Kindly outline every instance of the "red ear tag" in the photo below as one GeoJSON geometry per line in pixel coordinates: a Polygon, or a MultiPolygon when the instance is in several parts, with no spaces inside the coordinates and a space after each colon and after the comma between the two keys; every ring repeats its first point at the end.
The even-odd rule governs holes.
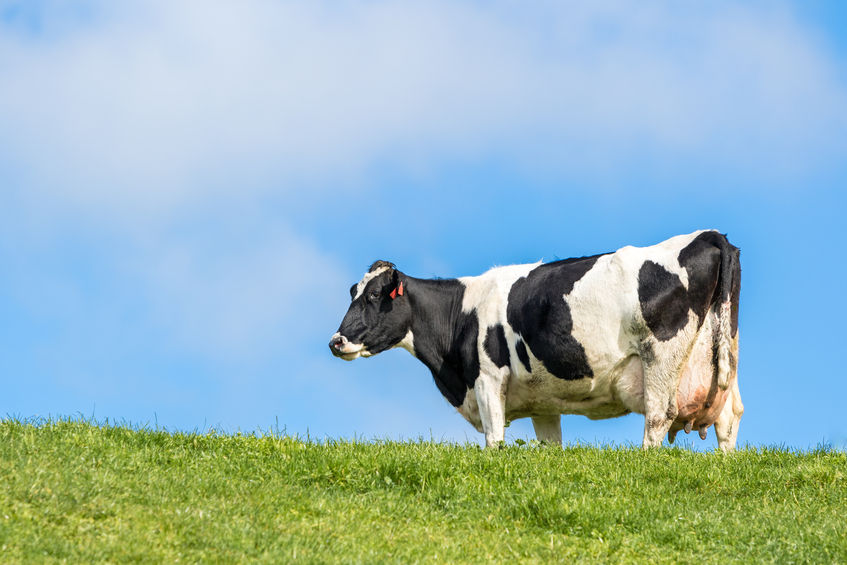
{"type": "Polygon", "coordinates": [[[403,296],[403,285],[402,281],[400,281],[397,287],[391,291],[390,296],[393,300],[394,299],[399,295],[399,296],[403,296]]]}

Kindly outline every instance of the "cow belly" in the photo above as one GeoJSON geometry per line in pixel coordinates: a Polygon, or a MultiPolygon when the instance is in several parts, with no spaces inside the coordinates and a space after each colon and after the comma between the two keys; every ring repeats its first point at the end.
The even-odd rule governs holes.
{"type": "Polygon", "coordinates": [[[638,381],[638,395],[643,396],[640,392],[642,377],[640,360],[636,367],[626,359],[614,372],[597,372],[594,377],[567,381],[559,378],[542,369],[537,369],[531,374],[510,379],[506,399],[506,416],[510,420],[531,416],[562,414],[578,414],[593,419],[617,418],[634,410],[618,393],[616,384],[621,374],[631,372],[638,374],[630,380],[638,381]]]}
{"type": "Polygon", "coordinates": [[[683,429],[687,423],[691,422],[694,429],[711,426],[718,418],[729,394],[717,386],[715,371],[711,324],[707,322],[703,325],[687,362],[682,371],[680,382],[677,392],[677,400],[678,414],[671,428],[672,431],[683,429]]]}

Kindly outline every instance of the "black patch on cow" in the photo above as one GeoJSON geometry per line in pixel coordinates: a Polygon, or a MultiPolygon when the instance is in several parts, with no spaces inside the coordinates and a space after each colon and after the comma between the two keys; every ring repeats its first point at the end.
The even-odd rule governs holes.
{"type": "Polygon", "coordinates": [[[507,343],[504,328],[501,324],[497,324],[488,328],[484,342],[484,348],[487,354],[497,367],[505,367],[509,365],[510,357],[507,343]]]}
{"type": "Polygon", "coordinates": [[[572,335],[573,323],[569,306],[563,297],[573,289],[574,284],[592,268],[600,255],[589,257],[567,259],[541,265],[514,283],[509,293],[507,309],[507,320],[514,330],[521,335],[533,353],[553,376],[567,380],[573,380],[594,376],[583,347],[572,335]]]}
{"type": "Polygon", "coordinates": [[[528,372],[532,372],[530,360],[523,340],[518,339],[516,343],[516,351],[518,358],[524,366],[528,372]]]}
{"type": "Polygon", "coordinates": [[[729,300],[731,305],[731,326],[732,336],[736,336],[738,324],[738,312],[740,288],[740,250],[728,242],[726,236],[715,231],[707,231],[700,234],[681,250],[678,256],[679,264],[686,269],[689,281],[688,288],[688,299],[690,307],[697,315],[701,325],[711,305],[729,300]]]}
{"type": "Polygon", "coordinates": [[[733,337],[737,335],[738,326],[740,291],[741,268],[740,270],[740,250],[730,244],[727,244],[730,246],[729,253],[731,260],[731,275],[732,277],[730,293],[731,305],[731,332],[733,337]]]}
{"type": "Polygon", "coordinates": [[[685,326],[688,320],[688,305],[687,292],[678,276],[670,272],[660,265],[650,260],[644,262],[638,274],[638,294],[643,316],[648,327],[658,340],[665,341],[671,339],[685,326]]]}
{"type": "Polygon", "coordinates": [[[455,407],[462,406],[468,389],[473,387],[479,373],[479,357],[478,348],[479,322],[476,311],[466,313],[461,310],[465,287],[456,279],[440,279],[428,280],[405,277],[406,294],[412,309],[411,329],[413,333],[415,354],[430,370],[437,386],[443,395],[455,407]]]}
{"type": "Polygon", "coordinates": [[[478,318],[475,311],[468,314],[462,314],[457,318],[459,330],[450,348],[441,357],[440,362],[430,363],[424,361],[430,368],[437,386],[446,399],[454,406],[459,407],[463,402],[468,389],[473,387],[476,379],[479,375],[479,363],[477,343],[477,338],[479,330],[478,318]]]}
{"type": "Polygon", "coordinates": [[[698,326],[702,324],[714,300],[714,295],[719,283],[721,256],[720,248],[714,244],[714,237],[720,235],[715,232],[705,232],[699,235],[680,251],[678,258],[679,264],[687,271],[688,281],[687,303],[698,317],[698,326]]]}

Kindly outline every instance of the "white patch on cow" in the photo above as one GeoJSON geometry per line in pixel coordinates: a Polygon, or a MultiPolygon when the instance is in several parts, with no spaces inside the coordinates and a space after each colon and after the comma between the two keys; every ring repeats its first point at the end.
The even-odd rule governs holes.
{"type": "Polygon", "coordinates": [[[403,339],[394,346],[402,348],[406,350],[414,356],[416,357],[414,346],[414,338],[411,329],[409,329],[403,339]]]}
{"type": "Polygon", "coordinates": [[[637,267],[630,267],[630,263],[637,263],[640,268],[641,261],[633,261],[628,257],[636,252],[636,248],[628,247],[616,253],[599,257],[593,267],[578,280],[569,294],[563,297],[570,309],[573,325],[571,333],[576,340],[585,347],[588,361],[596,376],[608,374],[622,360],[634,353],[629,325],[633,305],[638,305],[637,284],[637,267]]]}
{"type": "Polygon", "coordinates": [[[536,263],[505,266],[493,268],[479,276],[467,277],[462,277],[458,279],[465,287],[462,305],[462,311],[467,313],[475,309],[480,317],[480,329],[498,323],[500,310],[505,317],[505,307],[511,287],[519,278],[527,276],[530,271],[539,266],[541,262],[536,263]]]}
{"type": "Polygon", "coordinates": [[[369,281],[378,276],[390,268],[386,266],[382,266],[371,272],[366,273],[359,283],[357,283],[357,290],[356,294],[353,299],[354,300],[358,299],[362,294],[369,281]]]}

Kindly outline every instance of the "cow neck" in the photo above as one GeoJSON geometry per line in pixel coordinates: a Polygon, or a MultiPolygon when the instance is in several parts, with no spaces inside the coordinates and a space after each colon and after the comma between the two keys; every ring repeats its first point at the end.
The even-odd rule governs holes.
{"type": "Polygon", "coordinates": [[[414,338],[416,354],[420,356],[425,353],[429,356],[434,354],[443,357],[453,348],[454,337],[460,333],[462,328],[456,326],[461,323],[461,310],[464,287],[457,279],[416,279],[409,277],[406,285],[408,297],[412,312],[411,327],[414,338]]]}
{"type": "Polygon", "coordinates": [[[464,285],[456,279],[409,279],[406,286],[411,312],[411,328],[413,336],[415,354],[430,370],[440,391],[455,406],[461,406],[468,388],[472,387],[479,372],[478,356],[476,350],[478,323],[475,312],[462,313],[462,302],[464,294],[464,285]]]}

